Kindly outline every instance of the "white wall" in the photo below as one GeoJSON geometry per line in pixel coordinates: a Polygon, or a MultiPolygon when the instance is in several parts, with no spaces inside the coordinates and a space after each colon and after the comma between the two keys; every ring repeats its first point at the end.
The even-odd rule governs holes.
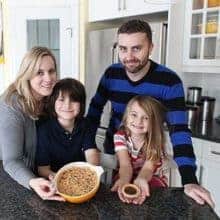
{"type": "Polygon", "coordinates": [[[3,78],[4,75],[3,70],[3,66],[4,65],[0,64],[0,95],[4,89],[4,85],[3,87],[4,83],[4,76],[3,78]]]}

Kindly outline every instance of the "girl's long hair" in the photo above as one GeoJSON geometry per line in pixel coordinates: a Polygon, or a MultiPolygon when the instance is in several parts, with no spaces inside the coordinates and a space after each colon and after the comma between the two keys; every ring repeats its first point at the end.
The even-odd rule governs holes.
{"type": "Polygon", "coordinates": [[[161,156],[166,156],[164,148],[165,143],[165,139],[164,128],[163,124],[165,117],[165,108],[160,102],[153,98],[148,96],[142,96],[138,95],[140,96],[136,96],[129,101],[126,108],[125,112],[123,116],[122,123],[120,129],[125,131],[128,136],[132,133],[131,132],[127,127],[127,118],[130,111],[131,107],[134,103],[136,103],[145,111],[149,118],[149,122],[148,131],[146,134],[143,149],[146,155],[146,159],[153,161],[157,161],[161,159],[161,156]]]}
{"type": "MultiPolygon", "coordinates": [[[[49,56],[53,59],[54,63],[55,70],[57,69],[56,64],[56,60],[54,56],[50,50],[48,48],[44,47],[36,46],[38,47],[34,47],[29,51],[27,52],[22,61],[18,73],[18,75],[15,81],[10,85],[9,86],[3,95],[4,95],[6,103],[13,106],[13,97],[17,95],[17,100],[23,112],[27,114],[32,118],[36,118],[41,114],[39,106],[40,103],[34,97],[31,91],[30,80],[32,77],[36,75],[40,67],[41,61],[44,56],[49,56]]],[[[41,103],[45,101],[43,99],[41,103]]]]}

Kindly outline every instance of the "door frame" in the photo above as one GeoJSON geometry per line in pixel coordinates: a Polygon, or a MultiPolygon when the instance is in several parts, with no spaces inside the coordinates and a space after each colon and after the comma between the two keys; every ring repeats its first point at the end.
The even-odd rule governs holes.
{"type": "Polygon", "coordinates": [[[68,1],[63,1],[63,5],[49,5],[47,0],[45,0],[45,4],[41,3],[40,5],[34,6],[29,5],[25,6],[25,4],[13,5],[10,8],[10,12],[9,33],[9,50],[10,58],[8,59],[10,70],[7,76],[7,82],[14,81],[16,76],[22,59],[27,50],[27,30],[26,19],[60,19],[60,78],[69,77],[79,78],[79,10],[79,6],[76,0],[71,4],[67,4],[68,1]]]}

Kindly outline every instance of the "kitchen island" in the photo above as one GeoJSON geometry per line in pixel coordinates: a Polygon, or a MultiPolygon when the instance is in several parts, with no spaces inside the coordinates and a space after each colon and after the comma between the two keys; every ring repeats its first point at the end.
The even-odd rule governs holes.
{"type": "Polygon", "coordinates": [[[90,219],[94,220],[99,219],[109,220],[116,219],[164,219],[203,219],[205,220],[210,219],[214,220],[219,219],[211,208],[207,205],[199,205],[185,195],[182,188],[177,188],[159,189],[152,191],[151,197],[145,201],[143,205],[140,206],[122,203],[118,198],[117,194],[110,191],[109,187],[102,185],[94,198],[87,202],[82,204],[73,204],[65,202],[47,201],[42,200],[33,192],[23,187],[13,180],[7,173],[3,171],[2,164],[0,161],[0,219],[66,219],[75,219],[79,220],[84,219],[90,219]]]}

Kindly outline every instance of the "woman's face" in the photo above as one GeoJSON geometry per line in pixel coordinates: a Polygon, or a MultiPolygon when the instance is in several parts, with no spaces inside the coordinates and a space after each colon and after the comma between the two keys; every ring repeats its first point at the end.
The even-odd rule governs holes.
{"type": "Polygon", "coordinates": [[[44,97],[51,95],[53,88],[56,82],[57,76],[57,75],[54,62],[52,58],[49,56],[44,56],[42,58],[40,66],[38,72],[31,78],[30,83],[32,91],[33,94],[35,98],[39,100],[43,98],[44,97]]]}

